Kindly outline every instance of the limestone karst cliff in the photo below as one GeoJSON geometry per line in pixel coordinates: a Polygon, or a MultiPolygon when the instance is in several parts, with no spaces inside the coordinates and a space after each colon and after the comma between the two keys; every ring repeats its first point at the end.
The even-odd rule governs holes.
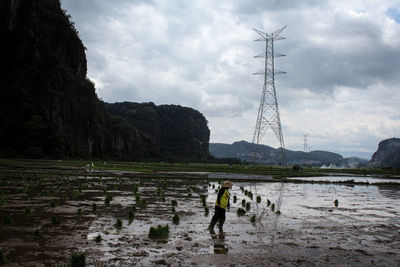
{"type": "Polygon", "coordinates": [[[381,141],[380,143],[379,143],[377,151],[374,153],[369,163],[367,164],[371,167],[392,168],[400,168],[400,138],[392,138],[381,141]]]}
{"type": "Polygon", "coordinates": [[[179,125],[179,133],[184,133],[187,127],[193,127],[193,121],[199,121],[199,126],[204,133],[198,141],[196,136],[182,136],[182,142],[178,147],[175,142],[169,143],[168,131],[174,131],[176,126],[165,122],[173,119],[173,115],[170,110],[155,106],[159,115],[155,124],[158,130],[142,126],[149,122],[140,120],[148,118],[139,114],[126,117],[113,113],[112,104],[106,104],[98,99],[94,85],[86,76],[87,66],[85,48],[69,16],[61,8],[59,0],[0,0],[0,33],[2,41],[0,45],[0,86],[0,111],[0,157],[69,157],[73,158],[84,157],[110,158],[133,160],[145,158],[182,157],[190,155],[200,158],[208,157],[209,132],[205,118],[178,106],[170,106],[179,110],[186,120],[179,125]],[[207,148],[192,146],[193,142],[207,144],[207,148]],[[152,130],[157,130],[157,134],[150,134],[152,130]],[[195,149],[188,153],[187,149],[195,149]],[[195,142],[189,138],[196,138],[195,142]]]}

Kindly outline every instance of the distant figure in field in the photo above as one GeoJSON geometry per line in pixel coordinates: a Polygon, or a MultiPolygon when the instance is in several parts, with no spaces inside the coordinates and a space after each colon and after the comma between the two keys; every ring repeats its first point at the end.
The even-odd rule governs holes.
{"type": "Polygon", "coordinates": [[[222,184],[218,194],[217,199],[215,203],[215,212],[208,228],[209,231],[214,231],[214,227],[218,220],[219,224],[219,230],[222,231],[222,228],[225,221],[225,213],[227,208],[229,212],[230,204],[229,202],[230,194],[228,190],[232,187],[232,183],[229,181],[223,181],[222,184]]]}

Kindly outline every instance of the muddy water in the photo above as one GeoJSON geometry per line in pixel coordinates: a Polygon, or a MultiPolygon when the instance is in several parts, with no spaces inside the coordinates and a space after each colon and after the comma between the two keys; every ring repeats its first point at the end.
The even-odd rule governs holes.
{"type": "Polygon", "coordinates": [[[30,266],[61,265],[67,263],[71,252],[85,253],[89,266],[148,266],[157,265],[188,266],[223,266],[227,265],[252,266],[278,265],[291,266],[398,266],[400,262],[400,188],[395,186],[383,186],[316,184],[245,182],[235,182],[231,192],[231,206],[222,232],[216,229],[214,234],[206,230],[212,215],[218,183],[192,177],[188,174],[186,178],[167,178],[157,179],[134,177],[25,177],[0,180],[1,195],[0,218],[0,247],[6,255],[9,265],[30,266]],[[148,237],[150,226],[169,224],[170,233],[168,239],[152,239],[148,237]],[[242,207],[242,200],[250,203],[250,210],[243,216],[237,216],[237,209],[242,207]],[[279,215],[267,203],[267,199],[277,207],[281,191],[283,195],[279,215]],[[209,215],[205,211],[199,196],[205,194],[209,215]],[[179,224],[172,224],[172,217],[176,212],[180,218],[179,224]],[[109,206],[105,204],[105,194],[112,196],[109,206]],[[117,219],[122,219],[122,228],[115,227],[117,219]],[[177,200],[177,205],[174,212],[171,200],[177,200]],[[98,242],[93,241],[99,234],[102,240],[98,242]],[[34,235],[35,228],[39,230],[40,236],[34,235]],[[253,198],[245,194],[245,190],[252,193],[253,198]],[[60,218],[60,223],[54,222],[53,217],[60,218]],[[261,202],[257,204],[257,196],[261,196],[261,202]],[[233,203],[233,196],[237,196],[237,202],[233,203]],[[27,207],[32,211],[25,215],[27,207]],[[255,222],[249,220],[254,214],[255,222]],[[134,214],[129,218],[130,209],[134,214]],[[97,208],[93,211],[93,202],[97,208]],[[333,205],[338,199],[338,206],[333,205]]]}
{"type": "Polygon", "coordinates": [[[287,179],[305,180],[308,181],[335,182],[344,182],[361,183],[380,184],[384,183],[399,184],[400,186],[400,179],[398,178],[394,178],[390,179],[378,177],[368,176],[353,176],[355,175],[349,176],[344,175],[340,176],[332,176],[310,177],[291,177],[287,179]]]}

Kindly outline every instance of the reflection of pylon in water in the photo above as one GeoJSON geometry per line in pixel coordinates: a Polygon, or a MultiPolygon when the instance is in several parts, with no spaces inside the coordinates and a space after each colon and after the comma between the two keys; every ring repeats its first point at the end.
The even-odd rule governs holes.
{"type": "Polygon", "coordinates": [[[257,160],[258,155],[258,147],[263,136],[269,129],[272,129],[280,143],[279,153],[280,151],[280,160],[279,165],[287,166],[284,142],[281,124],[275,85],[275,75],[286,73],[282,71],[275,70],[274,65],[274,58],[277,57],[284,56],[283,54],[275,53],[274,50],[274,41],[285,39],[279,35],[286,27],[286,25],[280,29],[270,34],[262,32],[256,29],[254,29],[262,38],[254,40],[257,41],[265,41],[265,53],[254,57],[257,58],[265,58],[264,70],[254,73],[254,75],[264,75],[264,80],[263,91],[261,96],[257,119],[253,137],[253,160],[257,160]]]}
{"type": "Polygon", "coordinates": [[[279,197],[278,198],[277,205],[276,209],[277,207],[277,212],[281,212],[281,206],[283,195],[283,191],[284,183],[280,183],[279,197]]]}
{"type": "MultiPolygon", "coordinates": [[[[255,212],[257,216],[257,219],[255,223],[257,239],[260,245],[264,245],[265,243],[264,238],[269,237],[270,239],[270,245],[274,245],[275,238],[278,228],[278,222],[279,216],[278,214],[280,211],[283,195],[283,191],[284,183],[280,183],[278,188],[279,194],[276,204],[275,211],[279,211],[275,215],[268,218],[266,226],[263,224],[262,220],[265,214],[269,213],[270,208],[264,209],[260,210],[258,201],[255,202],[255,212]],[[267,237],[265,234],[265,227],[270,228],[269,234],[267,237]]],[[[259,195],[257,189],[257,183],[254,184],[254,191],[256,198],[256,200],[259,195]]],[[[252,184],[250,184],[250,192],[252,192],[252,184]]]]}
{"type": "MultiPolygon", "coordinates": [[[[256,211],[257,219],[255,223],[256,225],[256,231],[257,237],[259,244],[264,244],[263,237],[264,236],[260,234],[261,232],[260,228],[263,228],[263,225],[261,221],[262,220],[262,216],[259,211],[259,204],[257,200],[256,202],[256,211]]],[[[257,183],[255,183],[254,188],[256,190],[254,190],[256,198],[257,198],[258,194],[257,189],[257,183]]],[[[250,184],[250,191],[252,191],[252,187],[250,184]]]]}

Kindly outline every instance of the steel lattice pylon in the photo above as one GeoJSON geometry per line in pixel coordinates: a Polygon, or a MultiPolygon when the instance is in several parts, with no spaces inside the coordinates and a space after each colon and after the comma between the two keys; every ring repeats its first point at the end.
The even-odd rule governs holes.
{"type": "Polygon", "coordinates": [[[279,35],[286,27],[286,25],[280,29],[272,33],[268,34],[255,29],[254,29],[262,38],[257,39],[254,41],[265,41],[265,53],[254,57],[257,58],[265,58],[265,65],[264,70],[254,73],[254,75],[264,75],[264,80],[263,91],[261,96],[257,119],[253,137],[253,156],[255,161],[257,159],[258,147],[263,136],[271,128],[280,142],[280,165],[287,166],[287,162],[285,152],[284,139],[283,137],[277,98],[274,79],[276,74],[282,74],[287,72],[275,70],[274,65],[274,58],[284,56],[283,54],[275,53],[274,50],[274,41],[285,39],[279,35]]]}

